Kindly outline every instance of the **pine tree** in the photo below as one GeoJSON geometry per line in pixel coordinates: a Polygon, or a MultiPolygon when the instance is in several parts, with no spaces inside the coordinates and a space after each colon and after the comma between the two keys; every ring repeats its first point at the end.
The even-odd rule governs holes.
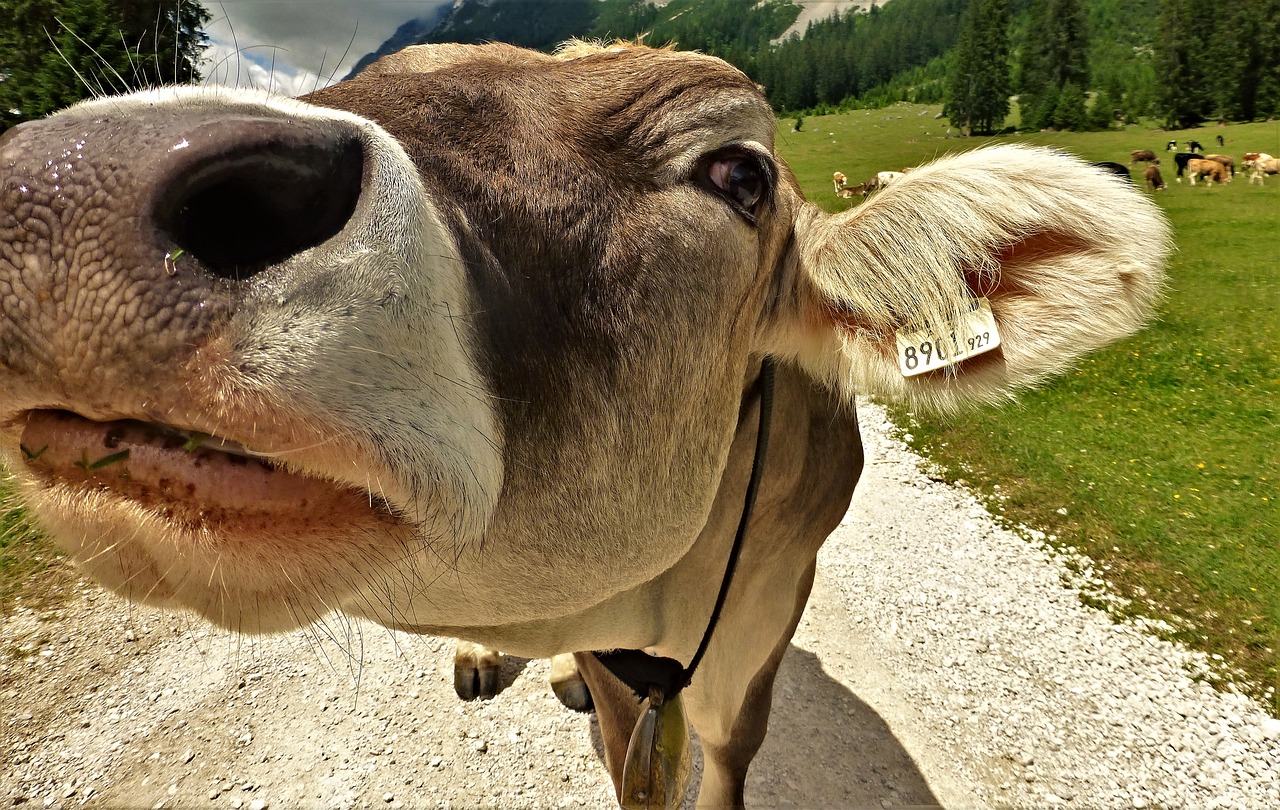
{"type": "Polygon", "coordinates": [[[120,36],[131,48],[136,84],[130,86],[196,82],[202,77],[197,66],[209,39],[202,29],[211,19],[209,11],[196,0],[109,0],[119,11],[122,25],[120,36]]]}
{"type": "Polygon", "coordinates": [[[1085,94],[1082,88],[1073,82],[1067,82],[1063,87],[1058,95],[1053,115],[1053,126],[1059,130],[1084,130],[1087,125],[1087,118],[1085,94]]]}
{"type": "Polygon", "coordinates": [[[1054,119],[1062,89],[1069,83],[1079,88],[1089,88],[1088,43],[1087,20],[1083,0],[1037,0],[1032,7],[1026,37],[1019,51],[1017,65],[1019,101],[1023,111],[1023,126],[1034,129],[1057,125],[1054,119]]]}
{"type": "Polygon", "coordinates": [[[972,0],[962,21],[960,34],[949,70],[944,111],[952,124],[971,133],[992,133],[1001,127],[1009,111],[1010,76],[1008,27],[1009,19],[1006,0],[972,0]]]}
{"type": "Polygon", "coordinates": [[[1114,119],[1115,104],[1111,95],[1106,89],[1097,92],[1089,106],[1085,121],[1085,128],[1092,130],[1104,130],[1109,129],[1114,119]]]}
{"type": "Polygon", "coordinates": [[[1201,33],[1212,14],[1203,13],[1203,0],[1168,0],[1159,18],[1158,33],[1155,45],[1155,61],[1160,81],[1157,98],[1159,113],[1167,125],[1182,128],[1193,126],[1203,121],[1208,116],[1211,99],[1206,77],[1205,44],[1201,33]]]}
{"type": "Polygon", "coordinates": [[[198,59],[207,40],[201,28],[211,17],[201,4],[187,0],[73,0],[0,0],[0,129],[44,115],[84,98],[180,81],[198,81],[198,59]]]}

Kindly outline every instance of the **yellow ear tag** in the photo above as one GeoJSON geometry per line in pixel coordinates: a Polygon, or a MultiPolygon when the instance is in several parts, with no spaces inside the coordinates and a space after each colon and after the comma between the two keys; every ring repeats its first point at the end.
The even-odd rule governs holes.
{"type": "Polygon", "coordinates": [[[681,805],[690,782],[692,770],[689,731],[680,696],[664,701],[661,690],[653,689],[631,735],[622,776],[620,804],[626,810],[651,810],[655,808],[675,808],[681,805]]]}

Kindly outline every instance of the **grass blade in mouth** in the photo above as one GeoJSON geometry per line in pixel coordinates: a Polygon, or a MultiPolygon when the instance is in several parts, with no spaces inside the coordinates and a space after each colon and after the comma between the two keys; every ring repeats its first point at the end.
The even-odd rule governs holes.
{"type": "Polygon", "coordinates": [[[211,438],[211,434],[196,432],[192,432],[183,446],[184,450],[189,453],[193,453],[199,449],[207,440],[211,438]]]}
{"type": "Polygon", "coordinates": [[[86,457],[79,461],[75,462],[75,465],[86,471],[95,471],[120,462],[125,460],[129,457],[130,451],[127,449],[108,455],[90,463],[86,457]]]}

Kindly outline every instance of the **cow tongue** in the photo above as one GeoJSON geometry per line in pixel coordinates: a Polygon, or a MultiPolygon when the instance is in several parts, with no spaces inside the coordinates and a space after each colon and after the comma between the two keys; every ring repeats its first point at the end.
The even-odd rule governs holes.
{"type": "Polygon", "coordinates": [[[64,480],[103,486],[142,501],[156,501],[257,513],[285,513],[322,506],[334,499],[335,485],[324,480],[291,473],[262,458],[254,457],[237,444],[148,423],[129,420],[97,423],[66,411],[32,411],[22,434],[22,448],[28,467],[64,480]]]}

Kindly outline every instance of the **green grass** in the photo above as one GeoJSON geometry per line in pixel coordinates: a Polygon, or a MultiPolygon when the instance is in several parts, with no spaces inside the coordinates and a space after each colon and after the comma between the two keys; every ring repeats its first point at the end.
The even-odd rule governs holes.
{"type": "MultiPolygon", "coordinates": [[[[0,618],[10,613],[19,598],[25,601],[43,603],[59,588],[50,589],[41,586],[62,581],[61,577],[49,572],[49,561],[59,556],[52,546],[31,527],[21,508],[15,505],[7,482],[0,478],[0,618]]],[[[0,466],[0,477],[5,472],[0,466]]]]}
{"type": "MultiPolygon", "coordinates": [[[[1175,184],[1171,159],[1161,162],[1170,189],[1154,196],[1174,225],[1178,250],[1170,268],[1171,286],[1154,325],[1131,339],[1089,356],[1065,376],[1003,408],[976,411],[946,419],[895,411],[915,444],[950,474],[990,495],[992,506],[1011,521],[1037,527],[1098,560],[1134,609],[1171,620],[1180,639],[1222,658],[1243,675],[1243,683],[1278,712],[1277,653],[1280,639],[1280,322],[1280,179],[1252,188],[1243,175],[1228,186],[1210,189],[1175,184]]],[[[854,184],[879,169],[897,169],[938,155],[998,140],[1059,146],[1090,160],[1127,161],[1131,149],[1150,148],[1161,154],[1166,140],[1192,137],[1238,159],[1245,150],[1280,154],[1280,122],[1261,123],[1169,133],[1139,126],[1107,133],[1042,133],[995,139],[948,140],[938,137],[941,123],[907,105],[884,110],[805,120],[812,133],[781,131],[782,149],[810,196],[832,212],[849,206],[831,193],[830,172],[843,170],[854,184]],[[1220,132],[1227,146],[1215,147],[1220,132]]]]}

